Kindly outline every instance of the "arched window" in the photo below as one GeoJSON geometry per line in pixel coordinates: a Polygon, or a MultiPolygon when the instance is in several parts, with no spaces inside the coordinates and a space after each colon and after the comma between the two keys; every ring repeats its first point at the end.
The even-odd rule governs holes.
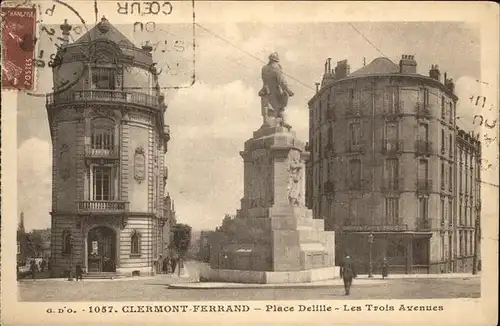
{"type": "Polygon", "coordinates": [[[62,253],[65,254],[70,254],[71,252],[72,245],[71,236],[71,232],[68,230],[64,230],[62,234],[62,253]]]}
{"type": "Polygon", "coordinates": [[[92,131],[91,142],[93,150],[112,150],[114,146],[115,141],[114,136],[114,130],[115,128],[113,120],[106,118],[96,118],[92,120],[92,131]]]}
{"type": "Polygon", "coordinates": [[[140,233],[134,230],[131,235],[131,255],[140,255],[141,252],[140,247],[140,233]]]}

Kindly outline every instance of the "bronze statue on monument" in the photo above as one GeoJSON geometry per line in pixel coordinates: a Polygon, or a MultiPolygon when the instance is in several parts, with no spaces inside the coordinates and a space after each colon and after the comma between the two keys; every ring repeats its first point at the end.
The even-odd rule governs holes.
{"type": "Polygon", "coordinates": [[[258,93],[261,98],[261,105],[263,120],[263,124],[281,126],[291,129],[291,126],[286,122],[284,112],[288,102],[288,98],[294,95],[288,86],[286,79],[281,67],[278,54],[275,52],[269,55],[269,63],[262,68],[262,74],[263,87],[258,93]]]}

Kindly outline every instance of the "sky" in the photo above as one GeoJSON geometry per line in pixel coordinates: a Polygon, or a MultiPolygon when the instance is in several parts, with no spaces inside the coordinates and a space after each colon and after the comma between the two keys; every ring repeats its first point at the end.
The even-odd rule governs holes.
{"type": "MultiPolygon", "coordinates": [[[[354,28],[346,23],[297,23],[275,24],[253,23],[231,23],[205,24],[195,29],[195,66],[196,80],[193,86],[177,90],[165,89],[168,108],[164,119],[171,129],[171,138],[166,156],[169,173],[166,189],[174,200],[179,221],[190,225],[195,229],[212,229],[219,225],[225,214],[235,214],[243,193],[243,163],[239,155],[244,143],[261,124],[260,99],[257,94],[261,86],[260,69],[270,53],[278,51],[284,71],[293,78],[288,78],[290,86],[295,93],[289,102],[288,112],[290,123],[301,139],[308,140],[308,100],[314,95],[315,83],[321,80],[326,58],[331,57],[333,62],[348,59],[352,72],[361,67],[365,57],[367,64],[383,54],[397,64],[402,54],[414,54],[418,64],[418,72],[427,75],[431,64],[439,64],[442,73],[446,72],[456,81],[456,92],[460,99],[458,107],[459,125],[467,130],[472,128],[473,115],[479,112],[469,101],[470,95],[478,95],[480,75],[480,36],[478,26],[459,23],[374,23],[356,22],[354,28]]],[[[44,98],[22,94],[18,99],[18,210],[24,212],[26,229],[50,227],[51,191],[51,145],[44,98]]],[[[189,84],[191,75],[192,48],[167,59],[181,63],[177,76],[162,74],[159,85],[189,84]]],[[[162,25],[158,27],[170,33],[158,32],[153,37],[174,40],[182,39],[192,46],[192,26],[179,24],[174,26],[162,25]]],[[[135,35],[129,26],[116,26],[137,45],[152,36],[135,35]]],[[[39,76],[39,83],[50,89],[52,82],[50,70],[46,69],[39,76]]],[[[161,51],[154,51],[153,58],[158,61],[165,60],[161,51]]],[[[42,46],[47,46],[46,55],[50,52],[50,42],[41,40],[42,46]]]]}

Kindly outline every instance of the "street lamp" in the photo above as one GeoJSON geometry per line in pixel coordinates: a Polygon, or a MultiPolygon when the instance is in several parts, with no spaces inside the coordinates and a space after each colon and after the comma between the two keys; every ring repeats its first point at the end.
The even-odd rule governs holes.
{"type": "Polygon", "coordinates": [[[369,249],[369,273],[368,277],[371,278],[373,277],[372,272],[373,274],[373,270],[372,253],[372,246],[374,241],[374,237],[372,232],[371,231],[368,237],[369,249]]]}

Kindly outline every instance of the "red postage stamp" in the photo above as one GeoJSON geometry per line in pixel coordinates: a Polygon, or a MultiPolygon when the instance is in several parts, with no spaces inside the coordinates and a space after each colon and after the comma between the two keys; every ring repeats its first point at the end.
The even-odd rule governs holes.
{"type": "Polygon", "coordinates": [[[2,89],[33,90],[35,75],[34,55],[36,38],[35,39],[36,29],[36,10],[31,8],[16,8],[2,7],[3,26],[2,31],[2,89]]]}

